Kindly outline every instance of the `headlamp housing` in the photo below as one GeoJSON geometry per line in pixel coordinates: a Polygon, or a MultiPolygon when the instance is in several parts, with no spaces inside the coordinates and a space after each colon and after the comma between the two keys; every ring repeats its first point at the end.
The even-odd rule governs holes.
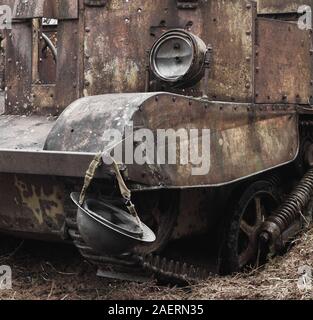
{"type": "Polygon", "coordinates": [[[165,33],[156,41],[151,50],[150,55],[150,68],[156,79],[173,87],[186,88],[194,85],[201,80],[204,75],[205,67],[205,62],[207,47],[203,41],[198,37],[191,33],[181,29],[174,29],[165,33]]]}

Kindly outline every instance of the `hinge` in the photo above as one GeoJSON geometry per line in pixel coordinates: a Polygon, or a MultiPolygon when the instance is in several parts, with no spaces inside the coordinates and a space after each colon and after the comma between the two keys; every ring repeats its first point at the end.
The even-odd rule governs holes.
{"type": "Polygon", "coordinates": [[[177,8],[180,9],[197,9],[199,4],[199,0],[177,0],[177,8]]]}

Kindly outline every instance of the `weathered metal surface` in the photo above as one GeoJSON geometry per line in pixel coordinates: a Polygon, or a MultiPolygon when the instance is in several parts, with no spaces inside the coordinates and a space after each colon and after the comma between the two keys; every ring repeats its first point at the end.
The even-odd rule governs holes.
{"type": "Polygon", "coordinates": [[[308,5],[312,7],[313,3],[312,4],[312,0],[258,0],[258,13],[262,14],[266,14],[287,13],[297,13],[299,7],[303,5],[308,5]]]}
{"type": "Polygon", "coordinates": [[[21,0],[2,0],[3,4],[6,4],[10,6],[12,10],[14,19],[25,19],[40,18],[44,17],[48,18],[65,19],[78,19],[78,0],[21,0]]]}
{"type": "Polygon", "coordinates": [[[212,44],[213,52],[212,70],[210,74],[209,83],[209,98],[213,100],[222,101],[253,102],[253,67],[254,69],[253,47],[255,32],[256,3],[252,1],[240,1],[219,0],[207,2],[211,9],[203,13],[204,22],[208,21],[207,29],[208,35],[204,38],[208,43],[212,44]]]}
{"type": "MultiPolygon", "coordinates": [[[[196,10],[178,10],[176,1],[169,0],[151,1],[138,0],[126,2],[112,0],[104,7],[85,7],[85,28],[84,51],[85,55],[84,84],[84,96],[107,93],[128,92],[143,92],[145,88],[146,67],[147,61],[147,51],[163,32],[173,28],[181,28],[189,30],[202,39],[207,45],[212,43],[214,54],[214,60],[209,83],[209,90],[210,98],[217,100],[253,101],[253,60],[252,56],[253,46],[253,26],[256,7],[249,2],[241,0],[231,1],[226,0],[200,1],[196,10]]],[[[201,94],[198,87],[194,89],[193,95],[201,94]]]]}
{"type": "Polygon", "coordinates": [[[26,117],[15,115],[2,115],[0,118],[0,149],[23,150],[42,150],[47,136],[54,124],[54,120],[50,120],[45,117],[31,116],[33,117],[26,117]]]}
{"type": "MultiPolygon", "coordinates": [[[[122,92],[144,92],[146,80],[147,51],[158,38],[166,31],[173,28],[181,28],[191,31],[213,47],[213,61],[208,83],[210,100],[252,102],[255,94],[254,75],[254,54],[256,3],[252,1],[239,0],[231,1],[221,0],[209,1],[199,1],[194,9],[181,9],[176,1],[164,0],[153,2],[138,0],[129,2],[109,1],[103,6],[85,6],[78,16],[78,1],[40,1],[19,2],[17,7],[20,18],[51,16],[60,18],[57,34],[58,58],[57,67],[50,54],[46,60],[38,55],[37,45],[41,50],[41,43],[30,39],[31,31],[30,22],[14,24],[12,33],[8,37],[8,80],[7,113],[28,114],[32,112],[58,114],[80,96],[122,92]],[[29,78],[31,68],[32,84],[40,81],[45,84],[56,83],[55,102],[49,97],[49,102],[45,101],[44,105],[54,108],[40,108],[40,99],[31,99],[31,82],[29,78]],[[15,85],[16,79],[21,79],[15,85]],[[73,20],[61,20],[69,18],[73,20]],[[142,35],[138,39],[137,34],[142,35]]],[[[307,84],[300,88],[299,81],[293,87],[293,78],[289,81],[284,80],[284,85],[294,89],[295,99],[274,100],[280,102],[294,102],[307,103],[307,84]]],[[[201,83],[187,90],[175,90],[176,93],[198,96],[202,94],[202,87],[201,83]]],[[[268,47],[272,49],[276,46],[285,51],[286,45],[278,45],[279,41],[273,41],[273,46],[268,40],[268,47]]],[[[271,1],[259,1],[259,8],[271,8],[271,1]]],[[[305,43],[301,50],[306,50],[308,43],[304,36],[299,36],[305,43]]],[[[303,67],[308,61],[306,56],[300,63],[303,67]]],[[[286,80],[296,73],[289,71],[288,77],[284,74],[286,80]]],[[[288,1],[285,7],[299,2],[288,1]]],[[[268,64],[271,60],[264,56],[264,62],[268,64]]],[[[284,5],[280,2],[275,2],[278,8],[284,5]]],[[[259,94],[257,102],[264,101],[259,94]]],[[[280,80],[271,87],[273,91],[280,80]]],[[[257,81],[260,77],[261,72],[255,76],[257,81]]],[[[267,94],[265,102],[271,102],[267,94]]],[[[292,47],[288,52],[299,50],[292,47]]],[[[277,89],[274,94],[282,94],[277,89]]],[[[172,89],[164,87],[165,92],[172,89]]]]}
{"type": "MultiPolygon", "coordinates": [[[[161,176],[160,183],[165,185],[178,187],[207,185],[212,186],[227,184],[290,162],[294,160],[298,153],[299,144],[298,125],[298,118],[293,107],[288,108],[267,106],[258,107],[253,105],[240,105],[217,103],[208,103],[204,101],[190,100],[184,97],[178,97],[174,99],[169,95],[164,94],[155,99],[149,99],[142,107],[140,112],[136,113],[133,119],[136,127],[140,126],[154,130],[163,129],[197,128],[201,133],[201,129],[210,129],[210,169],[208,174],[197,176],[192,174],[193,167],[191,163],[187,165],[168,165],[156,167],[150,166],[146,170],[154,170],[161,176]]],[[[130,179],[144,183],[149,183],[148,179],[142,173],[142,167],[134,165],[127,168],[130,179]]]]}
{"type": "Polygon", "coordinates": [[[58,28],[58,57],[56,75],[56,112],[58,113],[63,110],[74,101],[80,97],[80,77],[79,64],[80,60],[79,47],[80,25],[75,19],[70,21],[59,21],[58,28]]]}
{"type": "MultiPolygon", "coordinates": [[[[56,2],[55,11],[52,18],[56,18],[62,20],[73,19],[77,19],[79,15],[79,0],[57,0],[56,2]]],[[[56,1],[50,0],[54,2],[56,1]]]]}
{"type": "Polygon", "coordinates": [[[19,114],[26,114],[31,111],[30,99],[32,79],[32,25],[30,20],[29,22],[17,23],[12,24],[12,30],[6,32],[6,71],[5,73],[7,90],[6,109],[6,113],[19,114]]]}
{"type": "Polygon", "coordinates": [[[94,153],[102,152],[108,144],[104,135],[105,130],[114,129],[123,132],[126,125],[129,125],[134,114],[145,101],[151,97],[156,95],[156,93],[141,93],[137,94],[111,94],[100,96],[87,97],[78,100],[71,104],[61,115],[52,129],[47,139],[44,150],[51,151],[87,152],[94,153]]]}
{"type": "Polygon", "coordinates": [[[134,182],[142,183],[154,187],[158,186],[175,187],[213,186],[230,183],[293,161],[297,155],[299,141],[297,125],[297,117],[294,107],[278,107],[265,106],[261,108],[248,104],[234,104],[212,103],[162,93],[158,94],[140,94],[106,95],[81,99],[70,106],[60,117],[47,139],[46,150],[57,151],[92,152],[96,153],[103,150],[108,143],[105,139],[104,132],[109,129],[116,129],[123,133],[126,126],[132,121],[135,129],[141,128],[150,129],[156,134],[156,130],[179,129],[200,129],[210,129],[210,135],[209,139],[211,151],[209,173],[202,175],[192,175],[193,164],[181,165],[131,165],[127,166],[128,178],[134,182]]]}
{"type": "MultiPolygon", "coordinates": [[[[85,177],[86,172],[91,162],[95,158],[95,153],[83,153],[61,152],[53,152],[29,150],[24,150],[0,149],[0,172],[7,173],[16,173],[33,175],[37,175],[77,177],[81,178],[85,177]]],[[[103,167],[98,170],[96,177],[99,178],[109,178],[112,176],[111,172],[111,168],[103,167]]]]}
{"type": "Polygon", "coordinates": [[[34,1],[32,0],[28,1],[18,0],[16,2],[15,0],[14,14],[14,18],[17,19],[38,18],[46,16],[44,15],[48,15],[52,14],[53,9],[52,6],[52,2],[50,1],[42,0],[38,0],[34,1]]]}
{"type": "Polygon", "coordinates": [[[0,218],[0,230],[21,232],[26,233],[49,234],[53,233],[60,235],[64,221],[64,187],[55,177],[48,177],[33,176],[9,174],[0,174],[1,179],[0,188],[1,195],[0,218]]]}
{"type": "Polygon", "coordinates": [[[41,113],[43,109],[46,109],[46,112],[50,111],[51,114],[55,113],[55,103],[56,87],[53,83],[52,85],[32,85],[31,92],[31,98],[30,100],[33,107],[33,111],[39,113],[41,113]]]}
{"type": "Polygon", "coordinates": [[[255,85],[256,103],[289,103],[308,104],[312,97],[313,93],[312,81],[313,77],[312,60],[312,35],[309,31],[299,30],[297,23],[269,19],[259,18],[257,29],[257,49],[256,64],[255,85]]]}

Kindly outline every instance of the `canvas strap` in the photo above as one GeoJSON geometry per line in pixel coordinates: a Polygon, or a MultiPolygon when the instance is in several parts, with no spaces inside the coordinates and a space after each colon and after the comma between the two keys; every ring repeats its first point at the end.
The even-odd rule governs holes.
{"type": "Polygon", "coordinates": [[[94,158],[90,164],[85,176],[84,185],[81,192],[79,202],[82,206],[86,198],[86,194],[96,174],[97,169],[103,164],[103,157],[110,157],[112,161],[113,170],[117,179],[120,192],[122,196],[125,201],[125,204],[129,212],[132,216],[136,218],[138,224],[142,231],[142,223],[139,217],[135,206],[131,200],[131,192],[127,186],[123,178],[118,165],[114,158],[107,154],[98,153],[94,158]]]}

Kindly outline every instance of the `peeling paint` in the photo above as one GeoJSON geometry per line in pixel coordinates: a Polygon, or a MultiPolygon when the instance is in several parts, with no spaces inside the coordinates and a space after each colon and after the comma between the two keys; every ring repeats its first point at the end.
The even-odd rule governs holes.
{"type": "Polygon", "coordinates": [[[21,198],[22,205],[27,207],[32,213],[36,219],[39,225],[44,224],[46,216],[52,220],[56,225],[58,222],[57,216],[62,216],[63,212],[62,195],[59,194],[57,187],[53,186],[53,190],[51,194],[46,194],[42,187],[39,188],[39,191],[34,185],[30,185],[25,183],[16,176],[15,177],[15,186],[17,189],[21,198]]]}

